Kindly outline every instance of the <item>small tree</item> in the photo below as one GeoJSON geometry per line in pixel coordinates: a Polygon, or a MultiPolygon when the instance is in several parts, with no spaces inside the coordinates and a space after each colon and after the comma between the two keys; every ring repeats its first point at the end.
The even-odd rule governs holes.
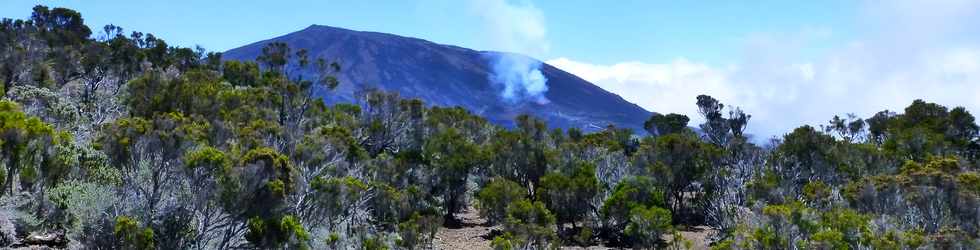
{"type": "Polygon", "coordinates": [[[667,115],[655,114],[648,119],[644,124],[644,129],[652,135],[664,135],[684,132],[687,128],[687,124],[689,120],[688,116],[672,113],[667,115]]]}
{"type": "Polygon", "coordinates": [[[713,195],[714,189],[710,174],[714,173],[713,169],[719,164],[722,151],[717,147],[711,144],[703,142],[691,133],[682,133],[680,134],[670,134],[645,140],[634,158],[635,165],[646,170],[656,183],[666,193],[670,211],[676,216],[680,216],[686,220],[695,220],[700,219],[700,208],[690,212],[688,203],[703,204],[708,196],[713,195]]]}
{"type": "Polygon", "coordinates": [[[555,216],[540,202],[533,202],[523,199],[509,205],[507,209],[507,218],[504,224],[504,236],[499,236],[495,238],[493,244],[496,249],[546,249],[556,243],[557,235],[551,230],[551,226],[555,223],[555,216]]]}
{"type": "Polygon", "coordinates": [[[517,117],[518,128],[514,131],[502,131],[491,141],[490,150],[493,156],[489,175],[494,176],[500,176],[519,183],[525,187],[528,197],[534,197],[541,178],[546,174],[549,166],[555,162],[557,154],[550,145],[545,123],[527,115],[517,117]]]}
{"type": "Polygon", "coordinates": [[[133,249],[148,250],[156,248],[156,242],[154,236],[154,231],[150,228],[140,226],[138,222],[131,218],[126,216],[121,216],[117,218],[113,231],[120,249],[133,249]]]}
{"type": "Polygon", "coordinates": [[[432,166],[435,172],[434,176],[437,180],[437,192],[442,194],[444,203],[446,223],[451,224],[459,223],[453,214],[459,211],[463,205],[462,197],[466,190],[467,178],[473,168],[482,161],[480,149],[453,128],[449,128],[429,139],[424,146],[425,157],[432,166]]]}
{"type": "Polygon", "coordinates": [[[53,126],[42,121],[36,117],[30,117],[21,111],[18,104],[8,101],[0,101],[0,150],[0,161],[7,168],[3,169],[3,174],[6,178],[4,185],[5,193],[12,194],[16,192],[16,180],[20,180],[24,184],[32,184],[38,182],[45,182],[46,178],[50,179],[47,184],[54,185],[56,180],[62,176],[65,166],[62,159],[57,159],[58,145],[68,141],[71,137],[66,134],[56,132],[53,126]]]}
{"type": "Polygon", "coordinates": [[[625,234],[634,247],[640,249],[651,249],[655,248],[660,239],[663,234],[668,232],[671,228],[672,218],[670,211],[659,207],[651,207],[637,206],[630,211],[629,222],[625,230],[625,234]]]}
{"type": "Polygon", "coordinates": [[[599,183],[595,174],[595,165],[584,162],[576,162],[569,173],[561,173],[553,172],[546,175],[542,178],[538,194],[538,200],[543,201],[551,211],[555,213],[557,219],[559,232],[565,223],[572,223],[572,227],[576,227],[576,222],[584,218],[593,208],[590,201],[598,194],[599,188],[599,183]]]}
{"type": "Polygon", "coordinates": [[[398,224],[398,231],[401,238],[397,243],[400,246],[406,249],[426,249],[430,246],[432,241],[442,222],[440,216],[430,215],[423,215],[419,213],[415,213],[406,221],[398,224]]]}
{"type": "Polygon", "coordinates": [[[487,218],[490,223],[496,224],[504,221],[506,217],[506,210],[509,205],[517,201],[526,197],[525,189],[518,183],[502,178],[494,178],[482,189],[478,192],[476,196],[481,215],[487,218]]]}
{"type": "Polygon", "coordinates": [[[608,229],[613,232],[623,232],[630,221],[630,214],[634,208],[641,207],[665,207],[666,205],[663,192],[655,185],[653,180],[648,177],[640,176],[626,178],[616,186],[611,194],[603,204],[601,211],[602,216],[607,225],[608,229]]]}

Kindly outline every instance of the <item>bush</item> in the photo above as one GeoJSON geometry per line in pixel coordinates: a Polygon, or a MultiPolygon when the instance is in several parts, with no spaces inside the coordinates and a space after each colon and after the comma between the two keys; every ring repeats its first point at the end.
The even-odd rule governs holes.
{"type": "Polygon", "coordinates": [[[844,234],[838,231],[834,230],[823,230],[812,235],[811,240],[813,241],[810,246],[816,249],[850,249],[848,243],[844,239],[844,234]]]}
{"type": "Polygon", "coordinates": [[[126,216],[117,217],[113,232],[114,232],[117,242],[122,249],[155,249],[156,243],[153,230],[149,228],[139,226],[138,222],[131,218],[126,216]]]}
{"type": "Polygon", "coordinates": [[[481,215],[487,218],[489,222],[494,224],[503,222],[506,218],[508,206],[518,200],[522,199],[526,196],[526,192],[522,186],[518,183],[501,178],[494,178],[482,189],[476,195],[478,207],[481,215]]]}
{"type": "Polygon", "coordinates": [[[398,227],[398,232],[401,239],[396,243],[400,246],[406,249],[426,249],[431,243],[442,222],[442,218],[440,216],[432,215],[421,215],[416,212],[406,221],[399,224],[398,227]]]}
{"type": "Polygon", "coordinates": [[[539,249],[547,248],[556,243],[557,237],[556,233],[552,229],[556,220],[553,214],[546,208],[542,202],[533,202],[523,199],[507,206],[507,218],[503,228],[506,235],[511,237],[505,237],[500,241],[505,241],[512,246],[522,246],[518,248],[524,249],[531,247],[539,249]]]}
{"type": "Polygon", "coordinates": [[[287,215],[279,219],[273,218],[264,219],[257,217],[253,217],[247,221],[248,230],[245,237],[248,241],[257,247],[262,248],[306,249],[306,240],[309,240],[309,235],[295,216],[287,215]]]}
{"type": "Polygon", "coordinates": [[[654,248],[660,240],[661,235],[667,232],[671,229],[671,213],[665,209],[657,207],[652,207],[648,208],[641,206],[637,206],[630,211],[630,216],[629,223],[625,229],[625,233],[631,243],[638,248],[654,248]]]}
{"type": "Polygon", "coordinates": [[[641,207],[645,208],[654,207],[665,207],[664,196],[660,189],[656,188],[651,179],[647,177],[639,176],[625,179],[616,186],[611,194],[604,203],[601,209],[601,213],[604,219],[608,224],[609,229],[615,232],[622,232],[630,221],[631,211],[635,208],[641,207]]]}
{"type": "Polygon", "coordinates": [[[492,240],[491,245],[495,250],[506,250],[521,249],[519,243],[515,243],[514,236],[509,233],[504,233],[504,234],[496,237],[492,240]]]}
{"type": "Polygon", "coordinates": [[[361,241],[361,249],[366,250],[388,250],[390,247],[386,246],[383,240],[380,236],[371,236],[369,235],[364,237],[361,241]]]}
{"type": "Polygon", "coordinates": [[[595,175],[595,169],[594,165],[588,163],[578,162],[574,167],[569,174],[555,173],[550,173],[544,176],[541,180],[540,187],[537,194],[539,200],[544,201],[549,210],[554,212],[556,216],[558,224],[572,223],[574,227],[576,222],[584,218],[591,210],[591,201],[598,193],[599,187],[599,183],[595,175]]]}
{"type": "Polygon", "coordinates": [[[590,227],[586,226],[579,229],[579,230],[574,236],[573,240],[577,243],[582,246],[587,246],[591,245],[592,242],[595,235],[593,229],[590,227]]]}

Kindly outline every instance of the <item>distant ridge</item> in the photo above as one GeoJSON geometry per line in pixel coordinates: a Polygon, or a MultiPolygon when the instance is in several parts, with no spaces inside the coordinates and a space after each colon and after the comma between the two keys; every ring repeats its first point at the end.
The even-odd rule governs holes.
{"type": "Polygon", "coordinates": [[[351,101],[355,90],[365,87],[375,87],[383,90],[397,92],[403,97],[423,99],[427,104],[442,106],[461,106],[502,126],[512,126],[514,117],[525,112],[546,120],[551,126],[565,128],[576,127],[588,131],[600,130],[610,124],[640,131],[644,120],[652,113],[576,76],[542,62],[541,71],[548,80],[549,89],[544,96],[551,102],[544,104],[525,102],[513,104],[501,99],[498,88],[489,81],[490,67],[485,59],[485,53],[502,53],[491,51],[478,51],[456,46],[439,44],[420,39],[376,32],[358,31],[319,25],[312,25],[302,30],[226,51],[223,57],[228,60],[254,60],[266,44],[273,42],[286,42],[292,49],[306,48],[312,57],[320,57],[339,61],[342,67],[339,77],[341,84],[337,90],[325,94],[329,101],[351,101]]]}

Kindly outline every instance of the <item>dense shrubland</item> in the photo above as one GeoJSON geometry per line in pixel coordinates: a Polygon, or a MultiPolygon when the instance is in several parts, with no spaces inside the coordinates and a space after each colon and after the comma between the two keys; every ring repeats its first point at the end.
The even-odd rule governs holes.
{"type": "Polygon", "coordinates": [[[154,35],[135,32],[125,36],[122,28],[110,25],[95,35],[75,10],[37,6],[28,20],[4,19],[0,25],[0,167],[0,247],[24,244],[33,234],[63,235],[67,240],[44,243],[78,248],[143,249],[311,248],[316,249],[427,249],[439,228],[463,226],[455,214],[474,208],[492,224],[500,226],[491,245],[500,249],[553,248],[562,245],[608,245],[642,248],[683,247],[660,237],[690,226],[707,225],[720,230],[714,249],[976,249],[980,225],[980,147],[977,124],[969,111],[916,100],[901,113],[883,111],[865,120],[852,115],[836,117],[820,127],[802,126],[764,146],[754,145],[743,133],[751,117],[708,96],[699,96],[695,102],[705,122],[692,130],[687,116],[653,114],[641,134],[613,127],[587,134],[577,129],[553,129],[534,117],[518,116],[514,128],[497,127],[461,108],[433,107],[378,90],[363,89],[355,103],[328,105],[323,101],[339,83],[334,76],[342,66],[279,43],[270,43],[254,62],[222,61],[220,53],[171,46],[154,35]]]}

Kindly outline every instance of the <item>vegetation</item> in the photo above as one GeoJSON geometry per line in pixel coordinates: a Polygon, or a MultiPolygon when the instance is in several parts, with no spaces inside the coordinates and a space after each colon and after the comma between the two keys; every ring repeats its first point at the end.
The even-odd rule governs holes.
{"type": "Polygon", "coordinates": [[[461,108],[433,107],[378,90],[364,91],[356,102],[328,105],[323,99],[340,83],[335,77],[342,65],[310,57],[306,51],[271,42],[254,62],[224,61],[217,52],[171,46],[158,37],[110,25],[94,33],[75,10],[37,6],[28,20],[4,19],[0,25],[0,180],[0,247],[11,247],[29,232],[62,234],[69,247],[103,249],[427,249],[439,228],[463,226],[455,214],[473,208],[499,229],[491,245],[500,249],[549,249],[564,245],[605,245],[642,248],[667,248],[663,237],[688,226],[709,225],[722,233],[713,239],[715,249],[976,249],[980,238],[980,130],[969,111],[916,100],[901,113],[882,111],[867,119],[835,116],[823,127],[804,125],[766,145],[755,145],[744,133],[751,116],[702,94],[695,102],[705,123],[692,128],[683,114],[655,114],[643,125],[648,135],[613,127],[587,134],[578,129],[550,129],[544,121],[525,115],[516,117],[516,128],[497,127],[461,108]]]}

